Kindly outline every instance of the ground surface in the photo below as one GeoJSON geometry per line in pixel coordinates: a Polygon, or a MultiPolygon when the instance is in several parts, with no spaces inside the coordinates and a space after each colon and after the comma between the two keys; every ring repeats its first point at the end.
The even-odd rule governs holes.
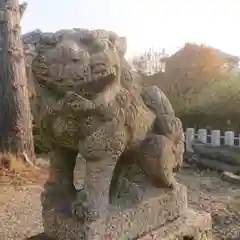
{"type": "Polygon", "coordinates": [[[214,239],[229,239],[240,240],[240,185],[234,184],[224,180],[223,181],[219,173],[212,171],[200,171],[196,168],[187,165],[181,169],[178,175],[178,180],[188,186],[188,198],[189,204],[192,208],[202,210],[211,213],[213,221],[213,227],[214,239]]]}
{"type": "MultiPolygon", "coordinates": [[[[202,172],[191,166],[186,165],[180,172],[178,176],[179,181],[188,186],[188,193],[189,203],[192,208],[204,210],[210,213],[213,217],[214,239],[229,239],[240,240],[240,186],[222,180],[219,174],[215,172],[205,171],[202,172]]],[[[37,177],[35,171],[26,171],[22,181],[20,175],[9,177],[1,173],[0,184],[1,197],[0,200],[0,240],[23,240],[42,232],[41,217],[40,194],[42,189],[43,183],[47,175],[46,170],[41,170],[41,177],[37,177]]],[[[28,239],[43,240],[47,239],[40,235],[37,237],[28,239]]]]}

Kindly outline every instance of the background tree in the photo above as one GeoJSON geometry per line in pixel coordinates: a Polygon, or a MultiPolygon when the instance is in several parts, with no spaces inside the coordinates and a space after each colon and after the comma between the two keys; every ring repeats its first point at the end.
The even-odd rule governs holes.
{"type": "Polygon", "coordinates": [[[168,94],[173,95],[177,97],[176,101],[183,100],[185,107],[193,103],[199,93],[207,86],[220,77],[223,72],[224,60],[222,57],[217,55],[216,49],[202,45],[187,43],[181,50],[177,52],[166,60],[166,76],[168,80],[169,84],[168,94]]]}
{"type": "MultiPolygon", "coordinates": [[[[178,51],[169,57],[164,57],[160,59],[165,64],[165,72],[156,68],[156,73],[146,76],[147,74],[142,78],[142,84],[146,86],[152,85],[156,85],[164,91],[169,98],[177,114],[182,120],[185,127],[193,126],[201,128],[205,128],[220,129],[226,131],[226,129],[240,132],[240,124],[238,120],[240,116],[240,112],[237,107],[240,102],[240,82],[239,57],[225,53],[219,50],[203,45],[199,45],[191,43],[187,43],[178,51]]],[[[154,60],[158,61],[159,59],[148,55],[160,56],[154,52],[150,51],[142,56],[135,57],[135,64],[146,71],[147,67],[146,63],[153,63],[154,60]]],[[[158,64],[152,64],[153,67],[158,64]]]]}
{"type": "MultiPolygon", "coordinates": [[[[184,109],[189,108],[190,105],[196,103],[193,101],[197,101],[199,94],[205,88],[209,86],[214,81],[222,76],[223,71],[224,59],[217,55],[216,49],[201,45],[187,43],[184,47],[169,57],[163,56],[161,59],[162,64],[165,68],[165,71],[160,71],[143,79],[144,85],[152,85],[154,84],[158,86],[167,94],[171,101],[176,111],[180,111],[184,109]]],[[[151,59],[155,59],[154,57],[151,59]]]]}
{"type": "Polygon", "coordinates": [[[28,161],[28,159],[34,161],[35,158],[32,131],[32,119],[28,94],[27,83],[25,68],[23,49],[20,32],[20,19],[23,13],[26,8],[26,4],[20,5],[18,0],[2,0],[0,3],[0,77],[0,152],[4,154],[11,154],[23,158],[28,161]]]}

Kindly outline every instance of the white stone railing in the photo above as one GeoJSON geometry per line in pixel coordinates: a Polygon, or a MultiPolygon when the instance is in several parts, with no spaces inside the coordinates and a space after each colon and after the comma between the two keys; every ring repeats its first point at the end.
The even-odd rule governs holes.
{"type": "Polygon", "coordinates": [[[197,131],[196,132],[194,128],[187,128],[186,132],[185,133],[185,141],[186,151],[189,152],[193,152],[192,146],[192,142],[194,139],[198,139],[203,142],[206,143],[211,143],[214,146],[220,146],[221,144],[221,139],[224,139],[224,145],[233,146],[235,146],[233,145],[240,147],[240,135],[237,136],[239,137],[236,137],[234,132],[232,131],[226,131],[222,136],[220,130],[212,130],[210,135],[208,134],[206,129],[200,129],[197,131]],[[236,145],[234,143],[237,138],[237,140],[238,144],[236,145]],[[212,140],[209,142],[208,140],[209,137],[212,140]]]}

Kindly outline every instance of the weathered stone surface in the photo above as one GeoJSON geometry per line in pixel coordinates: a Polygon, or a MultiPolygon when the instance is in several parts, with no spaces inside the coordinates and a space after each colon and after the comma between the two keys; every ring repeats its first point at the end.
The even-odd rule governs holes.
{"type": "Polygon", "coordinates": [[[25,42],[33,53],[29,61],[36,82],[39,101],[38,122],[41,134],[50,146],[52,151],[50,162],[50,174],[42,195],[44,227],[47,234],[58,239],[134,239],[180,216],[187,209],[186,189],[178,184],[175,179],[176,172],[181,167],[184,148],[184,136],[181,121],[175,117],[174,111],[169,101],[162,91],[155,86],[142,89],[138,82],[138,77],[132,70],[124,56],[126,49],[126,40],[109,31],[103,30],[70,29],[51,33],[40,33],[39,41],[31,40],[25,42]]]}
{"type": "Polygon", "coordinates": [[[149,86],[144,88],[142,92],[142,96],[147,106],[154,110],[154,111],[158,116],[165,115],[175,116],[175,113],[170,102],[166,96],[157,86],[153,85],[154,86],[149,86]],[[160,107],[159,104],[159,103],[162,103],[160,107]]]}
{"type": "Polygon", "coordinates": [[[182,216],[174,221],[173,221],[158,229],[153,231],[142,237],[138,239],[140,240],[195,240],[212,240],[212,231],[211,218],[210,214],[196,212],[192,210],[187,210],[182,216]]]}
{"type": "Polygon", "coordinates": [[[145,192],[144,197],[138,204],[131,206],[131,208],[124,210],[118,208],[114,211],[118,214],[111,214],[108,221],[105,239],[133,239],[137,238],[143,234],[148,232],[157,227],[163,225],[169,221],[171,221],[178,217],[186,210],[187,206],[187,200],[186,187],[177,185],[176,189],[172,190],[166,190],[162,189],[160,192],[152,189],[145,192]]]}
{"type": "Polygon", "coordinates": [[[111,205],[106,220],[101,218],[88,225],[89,230],[83,230],[83,225],[78,223],[77,219],[73,220],[71,217],[67,217],[58,212],[44,212],[45,216],[44,219],[47,219],[47,223],[45,229],[49,236],[58,236],[58,239],[82,239],[78,237],[85,231],[86,239],[135,239],[144,234],[160,226],[177,218],[181,214],[185,212],[187,208],[187,199],[186,188],[178,184],[175,190],[163,189],[159,192],[154,189],[149,189],[145,192],[144,197],[140,203],[130,207],[127,204],[115,206],[111,205]],[[105,227],[103,236],[99,235],[99,229],[101,229],[105,227]],[[95,236],[92,236],[93,232],[95,236]]]}

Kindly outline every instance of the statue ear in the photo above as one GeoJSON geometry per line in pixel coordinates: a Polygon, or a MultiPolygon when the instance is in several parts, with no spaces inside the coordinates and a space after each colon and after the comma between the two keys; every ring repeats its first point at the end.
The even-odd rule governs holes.
{"type": "Polygon", "coordinates": [[[122,54],[124,56],[127,50],[127,41],[126,37],[118,37],[115,41],[115,45],[120,54],[122,54]]]}

